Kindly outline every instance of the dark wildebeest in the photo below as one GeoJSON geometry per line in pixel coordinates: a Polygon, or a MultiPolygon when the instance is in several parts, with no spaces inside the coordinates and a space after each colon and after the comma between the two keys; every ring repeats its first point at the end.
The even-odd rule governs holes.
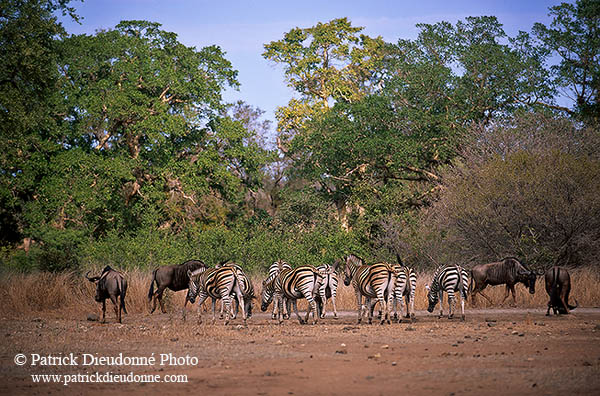
{"type": "Polygon", "coordinates": [[[105,316],[106,306],[105,299],[110,298],[114,306],[115,314],[119,322],[122,323],[121,312],[127,313],[125,306],[125,299],[127,287],[127,282],[123,275],[118,271],[114,270],[110,266],[106,266],[100,276],[88,277],[89,271],[84,276],[91,282],[96,282],[96,291],[95,300],[102,303],[102,323],[105,323],[105,316]],[[120,297],[120,303],[117,302],[120,297]]]}
{"type": "MultiPolygon", "coordinates": [[[[152,279],[148,294],[148,300],[154,302],[150,313],[155,312],[157,299],[160,305],[162,313],[166,313],[162,299],[163,294],[165,289],[168,288],[174,292],[188,289],[189,281],[188,271],[191,272],[201,268],[207,268],[206,264],[199,260],[189,260],[178,265],[163,266],[158,268],[153,271],[152,279]],[[157,288],[156,293],[154,290],[154,283],[156,282],[157,288]]],[[[184,304],[184,315],[185,313],[185,309],[188,299],[187,295],[184,304]]]]}
{"type": "MultiPolygon", "coordinates": [[[[501,303],[504,302],[511,291],[513,299],[513,302],[516,306],[516,300],[514,287],[516,283],[523,283],[529,290],[530,294],[535,294],[536,273],[525,266],[517,259],[513,257],[508,257],[498,262],[476,265],[471,271],[471,292],[473,304],[476,304],[475,296],[478,292],[491,303],[491,299],[483,293],[483,289],[488,285],[494,286],[504,284],[506,285],[505,295],[501,303]]],[[[537,275],[544,274],[538,272],[537,275]]]]}
{"type": "Polygon", "coordinates": [[[568,301],[571,287],[570,276],[566,268],[555,266],[546,271],[545,276],[545,288],[550,298],[548,305],[547,316],[550,316],[550,309],[552,309],[555,315],[558,314],[569,314],[569,310],[574,310],[578,305],[576,300],[576,306],[571,306],[568,301]]]}

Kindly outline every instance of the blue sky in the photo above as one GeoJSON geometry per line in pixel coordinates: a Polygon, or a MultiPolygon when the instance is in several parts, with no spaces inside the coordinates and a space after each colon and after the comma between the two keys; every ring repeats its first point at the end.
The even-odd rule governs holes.
{"type": "Polygon", "coordinates": [[[225,100],[232,102],[240,99],[265,111],[264,118],[273,120],[276,107],[285,105],[294,94],[286,85],[282,67],[271,63],[262,57],[263,45],[282,38],[284,33],[295,27],[308,27],[340,17],[348,17],[354,26],[363,26],[365,35],[382,36],[387,42],[396,42],[399,38],[410,39],[415,38],[418,32],[415,24],[448,21],[453,23],[468,16],[493,15],[497,17],[509,35],[513,36],[520,30],[529,31],[535,22],[549,23],[548,8],[562,2],[546,0],[510,0],[498,1],[484,0],[406,1],[376,0],[354,1],[324,0],[320,1],[306,0],[289,1],[215,0],[85,0],[84,3],[72,2],[82,19],[81,25],[64,20],[65,29],[72,34],[92,34],[99,29],[110,29],[122,20],[147,20],[161,23],[164,30],[177,33],[181,42],[188,46],[199,48],[209,45],[218,45],[225,51],[227,58],[239,72],[240,90],[226,92],[225,100]]]}

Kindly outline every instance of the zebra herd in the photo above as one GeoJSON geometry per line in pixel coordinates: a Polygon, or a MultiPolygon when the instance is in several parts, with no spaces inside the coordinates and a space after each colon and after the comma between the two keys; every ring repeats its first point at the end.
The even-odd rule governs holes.
{"type": "MultiPolygon", "coordinates": [[[[275,261],[269,268],[267,277],[262,281],[261,309],[264,313],[273,302],[272,318],[281,322],[285,319],[289,319],[292,306],[300,324],[307,323],[312,312],[312,323],[316,324],[320,318],[325,318],[327,300],[331,299],[334,317],[337,318],[336,299],[337,289],[341,275],[346,286],[352,286],[356,294],[358,324],[362,321],[363,316],[367,316],[368,323],[372,323],[374,307],[379,302],[381,323],[391,323],[392,308],[394,312],[393,319],[400,319],[406,301],[406,318],[414,318],[414,304],[416,284],[416,272],[403,264],[398,256],[396,265],[384,262],[367,265],[359,256],[351,254],[331,265],[327,263],[317,267],[305,265],[294,268],[282,260],[275,261]],[[304,319],[298,312],[297,303],[298,299],[307,299],[308,306],[304,319]],[[398,316],[398,304],[401,308],[398,316]]],[[[221,264],[214,268],[203,267],[192,271],[188,270],[189,282],[187,299],[193,304],[198,297],[198,321],[202,322],[201,305],[209,296],[212,300],[213,314],[213,324],[216,319],[216,300],[222,300],[221,312],[225,311],[225,324],[237,316],[238,308],[241,308],[244,324],[252,311],[252,300],[256,297],[252,283],[239,265],[230,262],[221,264]]],[[[442,296],[445,291],[448,295],[449,307],[449,319],[454,316],[453,308],[456,302],[456,291],[461,299],[461,319],[465,320],[464,305],[469,289],[469,272],[456,264],[438,268],[428,288],[429,313],[440,302],[440,318],[443,314],[442,296]]]]}

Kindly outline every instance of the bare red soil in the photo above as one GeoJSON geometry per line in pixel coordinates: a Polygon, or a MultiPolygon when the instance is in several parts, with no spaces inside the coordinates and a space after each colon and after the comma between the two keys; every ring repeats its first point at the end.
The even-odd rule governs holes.
{"type": "Polygon", "coordinates": [[[265,314],[256,314],[245,328],[239,318],[226,326],[221,323],[198,325],[192,314],[184,324],[178,314],[125,314],[123,324],[114,323],[113,310],[107,310],[108,323],[89,322],[84,318],[62,318],[57,314],[47,313],[17,320],[3,318],[0,329],[3,341],[0,347],[0,394],[142,394],[247,395],[413,394],[441,395],[600,394],[600,309],[580,308],[568,316],[546,317],[542,309],[524,310],[515,309],[467,311],[467,321],[439,319],[433,314],[418,311],[416,323],[357,325],[354,312],[344,312],[338,320],[327,318],[317,325],[300,325],[293,319],[277,325],[265,314]],[[34,383],[31,374],[92,374],[96,372],[128,375],[187,375],[186,383],[80,383],[68,384],[34,383]],[[82,365],[83,354],[111,358],[120,354],[126,357],[156,357],[156,364],[143,366],[117,365],[82,365]],[[32,354],[43,356],[68,356],[79,357],[78,366],[31,366],[32,354]],[[167,364],[160,366],[159,355],[168,353],[180,359],[181,365],[167,364]],[[22,367],[14,363],[16,354],[24,354],[27,361],[22,367]],[[186,358],[197,359],[197,365],[182,361],[186,358]]]}

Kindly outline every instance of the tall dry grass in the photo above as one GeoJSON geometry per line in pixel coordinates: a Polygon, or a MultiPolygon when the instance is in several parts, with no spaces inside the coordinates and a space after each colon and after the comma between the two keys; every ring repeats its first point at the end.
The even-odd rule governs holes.
{"type": "MultiPolygon", "coordinates": [[[[34,316],[46,313],[70,317],[80,317],[88,313],[98,312],[100,304],[94,302],[95,286],[81,275],[72,272],[54,273],[41,272],[29,274],[2,272],[0,276],[0,316],[7,318],[12,318],[24,316],[34,316]]],[[[582,268],[571,271],[572,288],[571,295],[571,302],[578,301],[580,307],[600,307],[600,271],[593,268],[582,268]]],[[[126,303],[128,313],[146,313],[150,309],[147,297],[152,272],[137,270],[124,271],[128,284],[126,303]]],[[[522,284],[516,286],[518,307],[529,308],[545,308],[548,300],[544,285],[544,281],[541,277],[536,284],[536,294],[531,296],[522,284]]],[[[415,309],[423,310],[428,306],[425,285],[431,281],[432,273],[426,272],[418,275],[415,303],[415,309]]],[[[337,310],[356,310],[356,302],[353,289],[340,284],[337,295],[337,310]]],[[[504,285],[485,289],[486,294],[493,300],[492,305],[479,296],[478,300],[478,308],[499,307],[504,295],[504,285]]],[[[184,302],[185,292],[176,293],[166,290],[163,301],[168,312],[178,313],[184,302]]],[[[251,275],[257,295],[255,310],[259,310],[262,275],[251,275]]],[[[107,301],[107,314],[109,318],[112,313],[111,302],[107,301]]],[[[511,296],[505,302],[504,307],[513,301],[511,296]]],[[[305,309],[305,302],[301,302],[298,308],[305,309]]],[[[331,313],[331,306],[329,302],[326,309],[331,313]]]]}

